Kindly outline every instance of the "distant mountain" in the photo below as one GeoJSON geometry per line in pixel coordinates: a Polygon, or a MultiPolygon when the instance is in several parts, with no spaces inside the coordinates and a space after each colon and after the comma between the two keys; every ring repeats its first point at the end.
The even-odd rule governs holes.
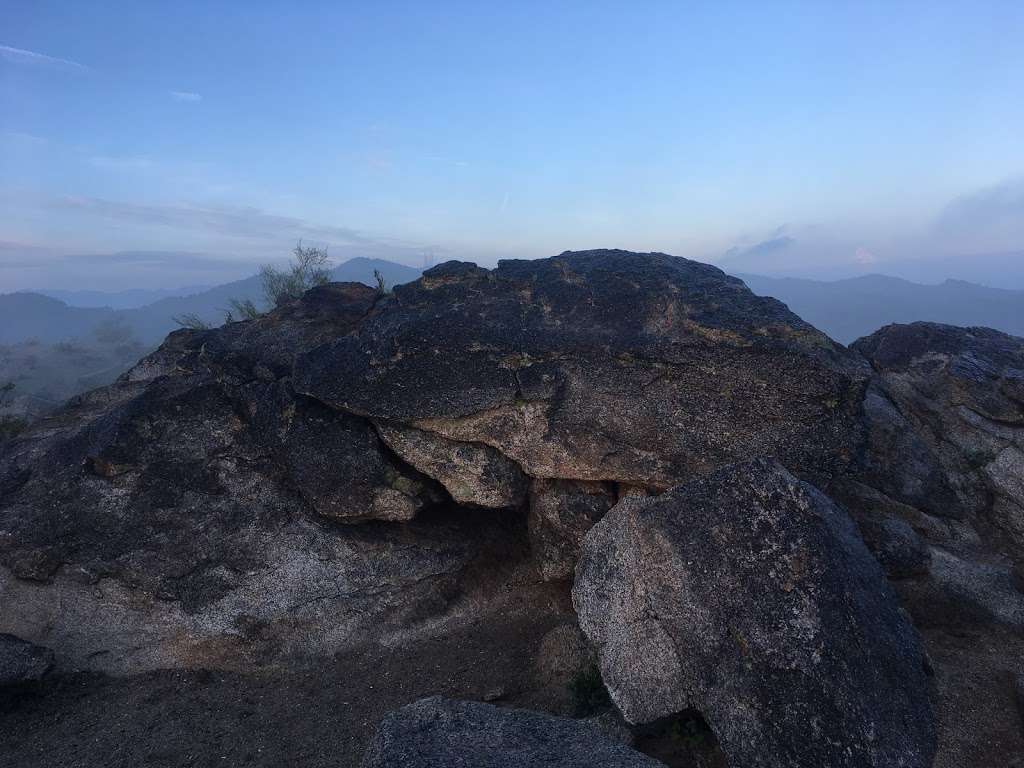
{"type": "Polygon", "coordinates": [[[132,289],[112,292],[85,290],[56,290],[46,289],[22,291],[26,293],[35,293],[57,299],[72,307],[127,309],[139,308],[165,298],[188,296],[209,290],[211,286],[189,286],[173,289],[132,289]]]}
{"type": "Polygon", "coordinates": [[[62,341],[76,336],[91,335],[95,328],[114,319],[117,314],[115,310],[100,308],[86,308],[70,307],[62,301],[35,293],[12,293],[0,295],[0,344],[10,344],[30,340],[48,343],[62,341]]]}
{"type": "Polygon", "coordinates": [[[938,285],[926,285],[883,275],[872,275],[829,282],[794,278],[777,278],[746,274],[736,274],[757,294],[774,297],[784,302],[791,310],[841,343],[847,344],[888,324],[931,321],[961,326],[985,326],[1024,337],[1024,291],[993,288],[958,280],[948,280],[938,285]]]}
{"type": "MultiPolygon", "coordinates": [[[[224,311],[229,308],[232,299],[250,299],[260,306],[264,303],[261,279],[256,275],[249,278],[218,286],[190,296],[163,299],[140,309],[124,312],[125,320],[143,340],[160,340],[168,332],[179,326],[173,318],[188,314],[194,314],[213,325],[223,321],[224,311]]],[[[358,257],[350,260],[332,269],[331,274],[332,280],[343,282],[360,282],[372,286],[376,285],[374,270],[379,271],[389,287],[419,279],[422,270],[383,260],[358,257]]]]}
{"type": "MultiPolygon", "coordinates": [[[[157,345],[168,332],[179,326],[173,318],[192,313],[212,324],[220,323],[232,299],[250,299],[261,305],[263,300],[260,277],[255,276],[200,291],[191,295],[165,297],[140,307],[119,309],[104,307],[69,306],[68,302],[37,293],[0,294],[0,344],[11,344],[28,340],[51,343],[74,339],[90,341],[99,333],[128,330],[133,338],[148,346],[157,345]]],[[[354,258],[332,269],[332,279],[376,285],[374,270],[378,270],[389,286],[412,281],[420,277],[420,270],[380,259],[354,258]]]]}

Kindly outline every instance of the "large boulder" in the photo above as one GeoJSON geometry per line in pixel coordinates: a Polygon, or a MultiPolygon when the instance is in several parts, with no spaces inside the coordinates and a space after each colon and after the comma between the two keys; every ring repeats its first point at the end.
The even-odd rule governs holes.
{"type": "MultiPolygon", "coordinates": [[[[775,454],[802,476],[826,479],[841,473],[857,450],[855,422],[868,369],[861,358],[836,345],[773,300],[759,297],[714,267],[662,255],[597,250],[544,260],[504,262],[491,272],[466,264],[444,264],[389,295],[355,283],[322,286],[260,318],[208,330],[180,330],[113,385],[81,396],[0,451],[0,598],[16,608],[0,613],[0,629],[50,643],[69,664],[123,671],[161,666],[262,662],[293,653],[325,653],[358,638],[369,639],[409,615],[435,615],[494,568],[470,568],[494,550],[495,537],[521,535],[505,523],[509,508],[526,519],[543,578],[570,578],[583,534],[615,500],[632,493],[655,492],[754,452],[775,454]],[[60,608],[74,594],[73,611],[60,608]]],[[[520,550],[506,539],[506,560],[520,550]]]]}
{"type": "Polygon", "coordinates": [[[206,331],[181,331],[110,387],[83,395],[0,451],[0,630],[47,642],[67,665],[123,672],[166,666],[245,666],[286,657],[329,653],[351,642],[365,642],[386,629],[405,631],[412,621],[442,610],[458,592],[462,573],[500,537],[505,558],[510,556],[505,522],[499,517],[447,516],[405,527],[395,526],[445,499],[444,488],[395,457],[370,422],[295,394],[289,383],[295,356],[349,331],[376,305],[377,293],[363,285],[333,285],[312,290],[300,301],[257,320],[206,331]]]}
{"type": "Polygon", "coordinates": [[[662,764],[606,737],[598,724],[516,709],[502,709],[488,704],[431,697],[406,706],[384,718],[363,760],[362,768],[449,768],[453,766],[472,766],[480,768],[656,768],[662,764]]]}
{"type": "Polygon", "coordinates": [[[627,497],[588,533],[572,596],[583,630],[598,649],[602,674],[612,699],[630,723],[647,723],[686,709],[698,709],[709,722],[732,766],[822,766],[927,768],[936,750],[936,735],[917,636],[849,517],[825,496],[772,461],[760,460],[732,466],[652,498],[627,497]]]}
{"type": "Polygon", "coordinates": [[[863,480],[894,498],[934,516],[967,521],[986,542],[989,548],[1024,565],[1024,340],[987,328],[961,328],[931,323],[916,323],[908,325],[889,325],[852,345],[867,358],[878,376],[866,404],[869,453],[863,480]]]}
{"type": "MultiPolygon", "coordinates": [[[[369,317],[354,331],[302,356],[295,365],[295,389],[338,410],[435,433],[451,440],[492,446],[536,478],[613,482],[662,490],[695,475],[752,455],[770,454],[807,476],[828,476],[847,465],[856,436],[854,425],[868,371],[863,361],[796,317],[777,300],[755,296],[743,283],[714,267],[662,254],[637,254],[620,251],[587,251],[537,261],[502,261],[494,271],[452,262],[428,270],[420,281],[397,287],[385,308],[369,317]]],[[[429,473],[428,461],[416,465],[429,473]]]]}

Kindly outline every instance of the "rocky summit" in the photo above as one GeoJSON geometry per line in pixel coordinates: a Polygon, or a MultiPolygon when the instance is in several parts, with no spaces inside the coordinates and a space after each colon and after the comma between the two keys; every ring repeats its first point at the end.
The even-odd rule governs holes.
{"type": "Polygon", "coordinates": [[[588,250],[535,261],[503,261],[493,270],[451,261],[388,293],[357,284],[327,284],[259,318],[208,330],[179,330],[111,386],[86,393],[0,448],[0,633],[5,633],[0,701],[0,765],[415,765],[925,766],[1006,765],[1024,761],[1020,708],[1024,685],[1024,341],[986,329],[919,324],[886,327],[845,349],[788,310],[713,267],[665,255],[588,250]]]}

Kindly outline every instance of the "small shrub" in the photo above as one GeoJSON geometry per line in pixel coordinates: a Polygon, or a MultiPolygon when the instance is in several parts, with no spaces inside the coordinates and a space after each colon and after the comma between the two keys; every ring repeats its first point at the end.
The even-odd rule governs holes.
{"type": "Polygon", "coordinates": [[[603,683],[600,672],[596,664],[591,665],[578,671],[570,681],[568,686],[576,717],[586,717],[611,707],[611,702],[607,691],[603,683]]]}
{"type": "MultiPolygon", "coordinates": [[[[8,415],[0,415],[0,444],[8,440],[13,438],[27,427],[28,423],[25,419],[16,416],[8,415]]],[[[0,386],[0,408],[6,408],[13,404],[13,391],[15,387],[14,383],[9,381],[0,386]]]]}
{"type": "Polygon", "coordinates": [[[300,241],[293,251],[293,261],[287,270],[279,270],[271,265],[262,265],[260,272],[265,299],[270,307],[277,307],[298,299],[310,288],[330,282],[330,264],[326,249],[314,247],[304,247],[300,241]]]}
{"type": "Polygon", "coordinates": [[[12,439],[22,432],[28,426],[28,422],[22,418],[10,416],[0,416],[0,444],[12,439]]]}
{"type": "Polygon", "coordinates": [[[374,276],[377,286],[378,295],[383,295],[389,292],[385,279],[380,270],[374,269],[374,276]]]}
{"type": "Polygon", "coordinates": [[[252,320],[260,317],[262,313],[251,299],[230,299],[230,308],[224,312],[225,316],[225,322],[228,323],[238,320],[252,320]]]}
{"type": "Polygon", "coordinates": [[[212,326],[195,313],[188,313],[175,316],[171,319],[180,326],[186,328],[193,330],[209,330],[212,326]]]}

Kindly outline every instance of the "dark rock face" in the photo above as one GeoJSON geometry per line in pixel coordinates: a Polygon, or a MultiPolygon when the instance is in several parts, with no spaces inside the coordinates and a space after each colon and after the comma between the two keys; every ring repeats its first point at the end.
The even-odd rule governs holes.
{"type": "Polygon", "coordinates": [[[407,424],[454,440],[492,445],[536,478],[616,482],[663,489],[699,473],[751,455],[773,454],[802,473],[828,475],[845,464],[867,369],[861,361],[800,320],[777,301],[756,297],[739,281],[713,267],[663,255],[593,250],[536,261],[504,261],[493,272],[465,264],[445,264],[428,271],[419,282],[398,287],[386,310],[366,319],[356,331],[302,357],[296,365],[295,389],[340,410],[407,424]]]}
{"type": "Polygon", "coordinates": [[[986,328],[966,329],[927,323],[888,326],[854,344],[878,373],[876,397],[882,404],[868,412],[872,460],[867,475],[869,482],[896,499],[933,515],[968,520],[989,542],[1020,563],[1024,561],[1024,340],[986,328]],[[896,432],[908,436],[899,440],[891,439],[896,432]]]}
{"type": "Polygon", "coordinates": [[[160,666],[231,665],[324,651],[408,621],[418,612],[442,609],[457,590],[458,575],[497,538],[505,537],[506,522],[498,515],[472,522],[463,516],[402,528],[392,526],[331,528],[331,520],[407,520],[443,495],[440,486],[393,457],[369,422],[293,394],[289,382],[294,355],[346,332],[372,308],[377,293],[359,284],[314,289],[299,303],[261,319],[206,332],[181,331],[112,387],[87,394],[7,448],[0,458],[0,563],[0,628],[30,638],[44,637],[68,663],[124,672],[160,666]]]}
{"type": "Polygon", "coordinates": [[[394,425],[380,424],[377,428],[381,438],[397,455],[414,467],[440,482],[457,503],[492,508],[520,507],[525,498],[528,481],[518,465],[493,448],[485,445],[453,441],[433,433],[394,425]]]}
{"type": "Polygon", "coordinates": [[[545,579],[570,577],[582,535],[616,498],[639,489],[656,491],[750,453],[778,455],[806,477],[830,477],[848,463],[866,366],[772,300],[755,297],[738,281],[711,267],[663,255],[598,250],[534,262],[506,262],[493,272],[462,264],[447,264],[386,296],[359,284],[327,285],[260,319],[208,331],[180,331],[112,386],[83,396],[3,450],[0,462],[0,596],[19,607],[0,618],[0,629],[45,641],[75,663],[122,671],[154,666],[221,662],[254,645],[274,653],[317,653],[357,636],[357,627],[386,627],[383,616],[447,605],[460,577],[506,527],[500,509],[532,506],[532,539],[545,579]],[[456,506],[477,511],[450,526],[415,523],[427,510],[456,506]],[[75,595],[74,608],[48,620],[63,591],[75,595]],[[336,522],[374,524],[359,531],[336,522]]]}
{"type": "Polygon", "coordinates": [[[631,498],[619,503],[587,536],[573,594],[582,629],[597,647],[604,680],[615,703],[630,722],[643,724],[691,707],[703,712],[731,764],[747,766],[930,766],[936,748],[935,732],[917,636],[899,609],[896,598],[847,515],[813,487],[799,481],[774,462],[758,461],[729,467],[652,499],[631,498]]]}
{"type": "MultiPolygon", "coordinates": [[[[622,705],[636,714],[697,705],[734,743],[779,746],[810,700],[823,707],[807,739],[815,745],[849,727],[852,765],[903,749],[884,719],[905,724],[908,766],[927,753],[927,723],[911,719],[921,689],[917,671],[903,681],[901,620],[833,507],[798,482],[773,470],[757,482],[724,484],[758,514],[759,540],[744,538],[706,485],[692,483],[738,461],[770,456],[801,480],[816,484],[848,511],[937,658],[934,700],[944,720],[938,768],[958,767],[992,733],[1013,744],[1004,698],[1024,666],[1008,649],[1024,629],[1023,341],[986,330],[920,324],[885,328],[846,351],[771,299],[757,297],[716,268],[658,254],[591,251],[485,269],[449,262],[387,296],[353,283],[324,286],[263,317],[209,331],[179,331],[112,386],[87,393],[0,450],[0,629],[53,648],[61,670],[81,668],[128,674],[158,667],[279,668],[378,641],[390,647],[483,621],[511,607],[535,618],[542,608],[575,627],[566,592],[587,535],[626,539],[622,510],[695,509],[672,488],[685,483],[717,517],[692,519],[685,534],[717,556],[695,553],[678,572],[638,571],[637,584],[664,577],[665,589],[611,603],[595,589],[587,600],[613,619],[642,598],[696,611],[690,631],[734,625],[741,635],[668,635],[645,613],[629,631],[648,653],[618,659],[608,681],[638,680],[643,693],[622,705]],[[745,601],[722,613],[732,593],[707,586],[735,571],[749,576],[745,601]],[[794,696],[793,706],[765,691],[727,688],[749,672],[794,696]],[[765,558],[756,579],[726,545],[729,536],[765,558]],[[755,545],[769,539],[789,554],[778,564],[755,545]],[[800,602],[791,621],[768,622],[787,600],[800,602]],[[977,664],[967,675],[955,662],[968,641],[977,664]],[[680,689],[674,659],[692,675],[680,689]],[[807,674],[770,677],[786,664],[807,674]],[[838,685],[815,700],[829,675],[838,685]],[[755,723],[750,712],[773,713],[755,723]]],[[[535,646],[510,639],[524,667],[561,689],[591,651],[565,628],[535,646]]],[[[636,554],[616,545],[616,567],[679,556],[690,544],[643,538],[636,554]]]]}
{"type": "Polygon", "coordinates": [[[1024,630],[1024,599],[1018,575],[1024,567],[1024,362],[1024,341],[992,330],[920,323],[888,326],[852,345],[866,356],[876,373],[864,402],[865,451],[846,477],[832,483],[827,490],[854,514],[867,540],[886,567],[895,565],[901,594],[919,626],[960,627],[996,622],[1024,630]],[[899,525],[909,526],[917,537],[885,535],[899,525]]]}
{"type": "Polygon", "coordinates": [[[607,484],[581,481],[547,480],[535,480],[530,494],[529,527],[531,544],[543,577],[548,580],[571,579],[580,553],[585,534],[616,502],[616,494],[607,484]]]}
{"type": "Polygon", "coordinates": [[[0,688],[41,679],[53,667],[53,653],[48,649],[30,643],[8,634],[0,634],[0,688]]]}
{"type": "Polygon", "coordinates": [[[491,705],[433,697],[410,704],[385,718],[362,763],[363,768],[448,768],[452,766],[477,766],[481,768],[528,768],[546,766],[565,768],[654,768],[664,765],[606,737],[599,726],[583,721],[557,717],[524,710],[502,709],[491,705]]]}

